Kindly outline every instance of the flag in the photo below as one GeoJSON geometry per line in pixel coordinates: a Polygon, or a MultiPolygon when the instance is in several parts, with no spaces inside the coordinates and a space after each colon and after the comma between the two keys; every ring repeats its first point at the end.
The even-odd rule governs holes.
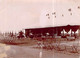
{"type": "Polygon", "coordinates": [[[80,9],[80,6],[78,6],[78,9],[80,9]]]}
{"type": "Polygon", "coordinates": [[[51,14],[53,15],[57,13],[55,12],[53,13],[51,14]]]}
{"type": "Polygon", "coordinates": [[[46,16],[49,16],[49,14],[46,14],[46,16]]]}
{"type": "Polygon", "coordinates": [[[68,11],[71,11],[71,9],[68,9],[68,11]]]}

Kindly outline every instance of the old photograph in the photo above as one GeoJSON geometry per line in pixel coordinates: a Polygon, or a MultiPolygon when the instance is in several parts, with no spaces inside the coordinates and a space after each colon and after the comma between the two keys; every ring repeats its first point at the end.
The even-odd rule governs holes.
{"type": "Polygon", "coordinates": [[[0,0],[0,32],[0,58],[80,58],[80,0],[0,0]]]}

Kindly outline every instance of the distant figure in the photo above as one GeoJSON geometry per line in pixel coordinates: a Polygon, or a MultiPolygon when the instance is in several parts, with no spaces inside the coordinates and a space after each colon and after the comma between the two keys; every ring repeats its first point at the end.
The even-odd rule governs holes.
{"type": "Polygon", "coordinates": [[[19,38],[23,38],[24,37],[24,33],[21,31],[20,30],[18,37],[19,38]]]}

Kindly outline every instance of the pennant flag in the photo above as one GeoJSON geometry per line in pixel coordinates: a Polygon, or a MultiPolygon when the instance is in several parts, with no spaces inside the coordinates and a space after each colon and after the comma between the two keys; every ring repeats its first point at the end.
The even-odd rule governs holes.
{"type": "Polygon", "coordinates": [[[47,18],[50,19],[50,17],[47,18]]]}
{"type": "Polygon", "coordinates": [[[63,13],[62,16],[64,17],[63,13]]]}
{"type": "Polygon", "coordinates": [[[46,14],[46,16],[49,16],[49,14],[46,14]]]}
{"type": "Polygon", "coordinates": [[[56,16],[55,17],[56,19],[56,16]]]}
{"type": "Polygon", "coordinates": [[[68,11],[71,11],[71,9],[68,9],[68,11]]]}
{"type": "Polygon", "coordinates": [[[78,9],[80,9],[80,6],[78,6],[78,9]]]}
{"type": "Polygon", "coordinates": [[[51,14],[53,15],[57,13],[55,12],[53,13],[51,14]]]}
{"type": "Polygon", "coordinates": [[[72,15],[72,13],[69,14],[72,15]]]}

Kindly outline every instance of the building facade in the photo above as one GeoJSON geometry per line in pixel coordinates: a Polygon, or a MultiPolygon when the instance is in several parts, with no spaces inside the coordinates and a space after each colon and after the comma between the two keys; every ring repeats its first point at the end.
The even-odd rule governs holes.
{"type": "Polygon", "coordinates": [[[28,37],[42,37],[42,36],[46,37],[50,37],[55,38],[57,35],[57,37],[61,36],[62,38],[66,37],[65,38],[68,36],[75,37],[75,38],[80,36],[80,25],[68,25],[64,26],[60,26],[52,27],[38,28],[35,28],[25,29],[25,36],[28,37]]]}

